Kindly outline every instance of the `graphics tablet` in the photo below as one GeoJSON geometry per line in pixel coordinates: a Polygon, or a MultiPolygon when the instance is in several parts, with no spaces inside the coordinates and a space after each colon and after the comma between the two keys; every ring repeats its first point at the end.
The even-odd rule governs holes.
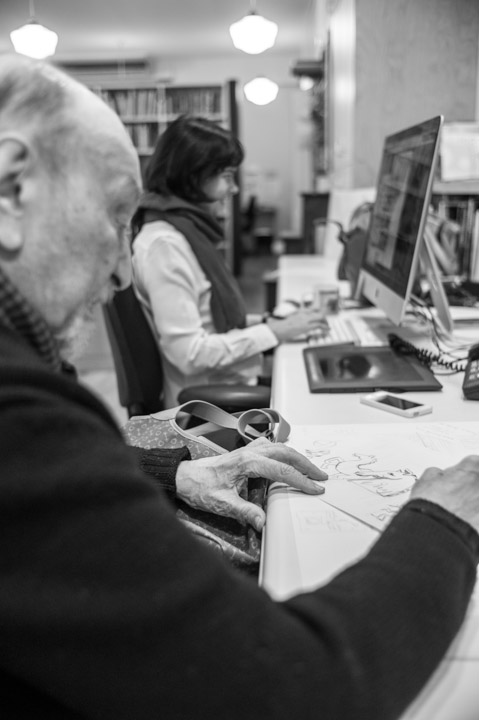
{"type": "Polygon", "coordinates": [[[389,347],[337,347],[317,346],[304,349],[303,353],[309,386],[311,393],[357,392],[379,390],[402,391],[436,391],[443,387],[430,370],[412,355],[405,356],[397,354],[389,347]]]}

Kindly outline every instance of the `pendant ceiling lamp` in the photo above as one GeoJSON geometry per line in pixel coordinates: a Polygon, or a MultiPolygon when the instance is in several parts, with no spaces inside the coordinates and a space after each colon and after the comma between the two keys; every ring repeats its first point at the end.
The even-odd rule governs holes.
{"type": "Polygon", "coordinates": [[[253,2],[250,13],[237,22],[231,25],[229,30],[234,46],[238,49],[249,54],[259,54],[272,47],[275,42],[278,30],[277,24],[265,18],[257,13],[253,2]]]}
{"type": "Polygon", "coordinates": [[[277,96],[279,88],[276,83],[265,77],[260,77],[255,78],[244,85],[243,89],[247,100],[257,105],[266,105],[274,101],[277,96]]]}
{"type": "Polygon", "coordinates": [[[57,46],[58,36],[56,33],[40,24],[35,18],[34,5],[34,1],[30,0],[30,18],[28,23],[10,33],[10,37],[13,45],[16,52],[37,59],[42,59],[54,54],[57,46]]]}

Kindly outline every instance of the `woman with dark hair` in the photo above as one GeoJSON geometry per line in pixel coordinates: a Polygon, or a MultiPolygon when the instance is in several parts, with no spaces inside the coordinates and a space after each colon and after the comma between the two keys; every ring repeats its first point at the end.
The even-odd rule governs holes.
{"type": "Polygon", "coordinates": [[[146,172],[145,191],[133,220],[133,276],[135,289],[156,335],[163,360],[166,407],[177,405],[178,391],[190,385],[214,383],[240,383],[255,384],[262,371],[262,353],[278,344],[318,328],[323,322],[319,311],[299,311],[282,320],[270,318],[267,322],[250,323],[239,287],[218,249],[224,240],[221,226],[213,209],[230,194],[237,192],[234,173],[244,158],[243,146],[232,134],[212,121],[199,117],[183,116],[173,122],[160,137],[146,172]]]}

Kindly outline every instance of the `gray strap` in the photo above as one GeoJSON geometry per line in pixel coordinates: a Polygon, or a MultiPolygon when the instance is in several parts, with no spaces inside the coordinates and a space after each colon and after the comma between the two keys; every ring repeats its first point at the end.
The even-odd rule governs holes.
{"type": "Polygon", "coordinates": [[[196,437],[221,428],[235,429],[246,442],[250,442],[258,437],[265,437],[273,442],[285,442],[289,436],[290,426],[284,418],[275,410],[270,408],[252,409],[239,413],[231,414],[206,401],[192,400],[168,411],[163,411],[152,415],[153,418],[166,419],[166,415],[178,426],[181,422],[181,415],[190,415],[205,420],[203,424],[182,431],[182,435],[189,435],[196,437]],[[267,431],[259,432],[252,424],[267,424],[267,431]]]}

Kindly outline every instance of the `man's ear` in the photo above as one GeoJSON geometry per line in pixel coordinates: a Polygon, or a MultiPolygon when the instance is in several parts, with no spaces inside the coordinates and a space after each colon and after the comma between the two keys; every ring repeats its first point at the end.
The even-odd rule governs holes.
{"type": "Polygon", "coordinates": [[[24,211],[22,190],[25,180],[25,170],[29,161],[30,149],[27,141],[19,135],[11,134],[7,135],[0,135],[0,249],[9,252],[16,252],[21,249],[23,242],[23,235],[21,231],[21,219],[24,211]]]}

